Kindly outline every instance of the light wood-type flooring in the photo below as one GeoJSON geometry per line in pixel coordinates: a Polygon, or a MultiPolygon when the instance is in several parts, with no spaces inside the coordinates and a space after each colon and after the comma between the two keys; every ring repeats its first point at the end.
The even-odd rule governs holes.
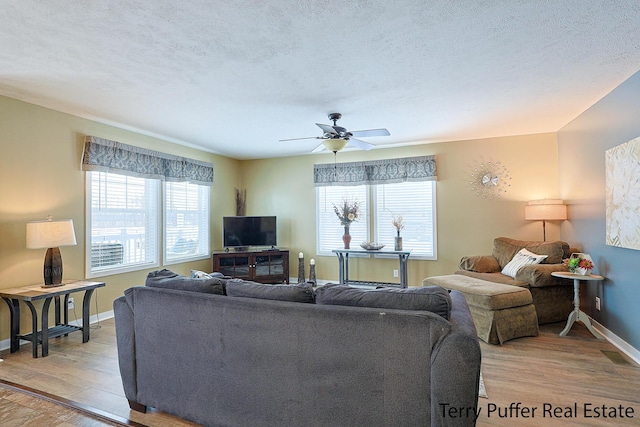
{"type": "MultiPolygon", "coordinates": [[[[576,324],[566,337],[557,336],[564,324],[542,325],[540,336],[513,340],[499,347],[482,343],[483,361],[482,371],[488,399],[479,398],[479,426],[640,426],[640,367],[605,340],[597,340],[580,324],[576,324]],[[620,355],[628,364],[615,363],[602,351],[620,355]],[[604,404],[606,417],[593,418],[604,404]],[[620,418],[630,410],[634,411],[634,418],[620,418]],[[585,407],[591,417],[585,417],[585,407]]],[[[113,319],[108,319],[92,329],[90,342],[83,344],[80,332],[50,341],[49,357],[32,359],[30,344],[24,344],[19,352],[10,355],[8,350],[0,352],[0,379],[20,384],[71,400],[148,426],[177,427],[196,425],[153,410],[145,414],[130,411],[122,389],[118,370],[113,319]]]]}

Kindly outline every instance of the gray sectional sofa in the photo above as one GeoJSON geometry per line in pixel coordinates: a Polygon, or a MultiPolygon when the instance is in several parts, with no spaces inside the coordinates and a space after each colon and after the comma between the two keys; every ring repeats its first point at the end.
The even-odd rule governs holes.
{"type": "Polygon", "coordinates": [[[366,290],[337,285],[313,289],[310,284],[288,285],[267,285],[219,277],[192,279],[163,270],[149,274],[146,285],[128,289],[114,303],[119,364],[125,393],[132,409],[144,412],[148,406],[206,426],[472,426],[477,405],[481,355],[474,325],[463,295],[437,287],[366,290]]]}

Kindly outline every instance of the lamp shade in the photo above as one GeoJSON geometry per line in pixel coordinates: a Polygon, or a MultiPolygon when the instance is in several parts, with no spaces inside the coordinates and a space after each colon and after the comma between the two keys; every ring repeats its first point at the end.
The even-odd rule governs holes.
{"type": "Polygon", "coordinates": [[[530,201],[525,207],[525,220],[567,220],[567,210],[566,206],[562,200],[539,200],[537,201],[530,201]]]}
{"type": "Polygon", "coordinates": [[[340,138],[331,138],[329,139],[323,140],[322,144],[329,150],[335,153],[343,149],[346,145],[348,141],[346,139],[340,138]]]}
{"type": "Polygon", "coordinates": [[[70,246],[77,245],[73,223],[73,220],[69,219],[68,220],[52,221],[36,221],[27,223],[26,230],[26,247],[30,249],[53,248],[61,246],[70,246]]]}

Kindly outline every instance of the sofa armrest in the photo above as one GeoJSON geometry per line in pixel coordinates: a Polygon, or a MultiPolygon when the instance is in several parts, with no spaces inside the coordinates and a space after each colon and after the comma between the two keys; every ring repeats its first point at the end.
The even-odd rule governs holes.
{"type": "Polygon", "coordinates": [[[482,255],[478,256],[468,256],[462,258],[459,264],[459,268],[462,270],[479,272],[480,273],[489,273],[500,272],[501,270],[500,266],[497,259],[491,255],[482,255]]]}
{"type": "Polygon", "coordinates": [[[450,320],[451,326],[451,332],[442,339],[431,355],[431,425],[438,426],[474,426],[478,402],[479,384],[481,361],[481,350],[476,330],[470,311],[463,294],[453,289],[450,294],[452,299],[452,308],[450,320]],[[458,411],[453,417],[449,411],[453,408],[458,411]]]}
{"type": "Polygon", "coordinates": [[[124,296],[117,298],[113,303],[119,368],[126,398],[130,401],[137,401],[137,384],[136,380],[137,376],[135,349],[134,314],[132,308],[127,300],[127,290],[124,296]]]}
{"type": "Polygon", "coordinates": [[[519,269],[516,274],[515,279],[526,282],[531,287],[543,287],[561,285],[570,285],[571,282],[552,276],[551,273],[559,271],[568,271],[568,268],[563,264],[539,264],[535,265],[531,265],[525,266],[519,269]]]}

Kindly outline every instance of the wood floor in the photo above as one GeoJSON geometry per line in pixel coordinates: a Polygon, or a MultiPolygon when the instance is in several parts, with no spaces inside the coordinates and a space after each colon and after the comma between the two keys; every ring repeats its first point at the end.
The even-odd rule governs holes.
{"type": "MultiPolygon", "coordinates": [[[[576,324],[566,338],[557,336],[564,324],[542,325],[540,337],[514,339],[499,347],[482,343],[483,359],[482,371],[488,399],[479,398],[479,426],[640,426],[640,367],[621,353],[607,341],[594,339],[581,324],[576,324]],[[592,410],[587,414],[595,416],[595,409],[601,409],[605,404],[607,418],[589,418],[584,416],[585,407],[592,410]],[[619,353],[628,364],[614,363],[603,351],[619,353]],[[619,418],[623,415],[632,409],[634,418],[619,418]]],[[[31,357],[30,344],[25,344],[18,353],[1,352],[0,378],[59,396],[147,426],[174,427],[196,425],[154,410],[144,414],[130,411],[121,386],[117,362],[113,319],[108,319],[92,330],[90,343],[82,344],[79,333],[52,340],[48,357],[35,359],[31,357]]]]}

